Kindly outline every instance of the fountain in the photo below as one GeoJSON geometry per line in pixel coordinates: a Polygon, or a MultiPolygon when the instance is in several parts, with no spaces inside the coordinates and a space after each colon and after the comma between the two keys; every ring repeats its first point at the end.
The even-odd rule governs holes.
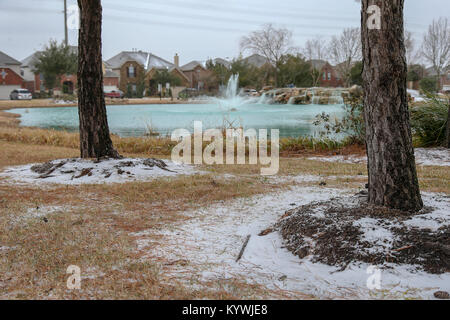
{"type": "Polygon", "coordinates": [[[225,89],[222,98],[212,98],[212,102],[219,104],[223,108],[230,111],[237,111],[237,107],[248,104],[263,104],[267,103],[267,99],[265,94],[260,97],[246,97],[242,95],[242,90],[239,90],[239,73],[231,76],[225,89]]]}

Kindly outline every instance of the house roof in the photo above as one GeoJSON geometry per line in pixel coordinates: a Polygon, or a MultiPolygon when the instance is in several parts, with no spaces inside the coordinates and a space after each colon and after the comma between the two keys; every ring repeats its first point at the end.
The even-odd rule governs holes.
{"type": "Polygon", "coordinates": [[[105,73],[104,77],[107,78],[119,78],[119,75],[118,75],[114,72],[110,70],[106,70],[105,73]]]}
{"type": "Polygon", "coordinates": [[[190,80],[179,67],[174,66],[168,70],[170,71],[168,72],[178,71],[178,72],[181,76],[185,78],[185,80],[189,81],[190,80]]]}
{"type": "Polygon", "coordinates": [[[169,68],[173,66],[173,64],[164,59],[157,56],[149,52],[137,51],[123,51],[105,62],[113,69],[121,68],[123,64],[129,61],[134,61],[138,63],[143,66],[145,70],[149,70],[153,68],[161,69],[165,68],[169,68]]]}
{"type": "Polygon", "coordinates": [[[23,59],[21,63],[22,67],[28,67],[32,69],[33,69],[39,58],[39,56],[43,53],[40,51],[38,51],[36,52],[24,59],[23,59]]]}
{"type": "Polygon", "coordinates": [[[257,54],[254,54],[246,58],[244,58],[244,62],[245,61],[249,64],[258,68],[260,68],[266,64],[269,63],[268,59],[262,56],[257,54]]]}
{"type": "Polygon", "coordinates": [[[228,61],[224,59],[220,58],[216,58],[215,60],[214,58],[214,63],[217,64],[219,64],[225,66],[227,68],[229,68],[231,66],[231,62],[228,61]]]}
{"type": "MultiPolygon", "coordinates": [[[[24,67],[28,67],[32,69],[34,69],[35,66],[40,56],[43,52],[44,51],[37,51],[35,52],[26,58],[21,61],[21,66],[24,67]]],[[[76,46],[69,46],[70,52],[73,53],[78,54],[78,47],[76,46]]]]}
{"type": "Polygon", "coordinates": [[[181,70],[184,71],[190,71],[194,70],[197,66],[202,66],[200,67],[204,68],[203,64],[197,61],[192,61],[180,67],[181,70]]]}
{"type": "Polygon", "coordinates": [[[0,65],[21,65],[21,62],[13,58],[1,51],[0,52],[0,65]]]}
{"type": "Polygon", "coordinates": [[[313,68],[317,70],[321,70],[326,64],[328,64],[330,63],[324,60],[317,59],[313,59],[308,61],[312,66],[313,68]]]}

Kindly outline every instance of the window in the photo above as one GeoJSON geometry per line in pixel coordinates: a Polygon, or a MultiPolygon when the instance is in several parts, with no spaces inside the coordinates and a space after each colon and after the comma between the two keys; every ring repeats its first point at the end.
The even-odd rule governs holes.
{"type": "Polygon", "coordinates": [[[136,68],[133,66],[129,66],[128,69],[128,77],[131,78],[135,78],[136,76],[136,68]]]}
{"type": "Polygon", "coordinates": [[[132,84],[131,87],[133,95],[134,94],[138,93],[137,92],[137,85],[136,84],[132,84]]]}
{"type": "Polygon", "coordinates": [[[332,76],[330,71],[329,73],[328,71],[328,80],[330,81],[332,76]]]}
{"type": "Polygon", "coordinates": [[[323,72],[323,80],[326,80],[326,72],[323,72]]]}

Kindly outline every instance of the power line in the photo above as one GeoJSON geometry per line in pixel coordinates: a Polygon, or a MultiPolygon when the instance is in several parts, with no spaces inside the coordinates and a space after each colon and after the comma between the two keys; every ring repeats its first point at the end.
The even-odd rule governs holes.
{"type": "MultiPolygon", "coordinates": [[[[211,17],[211,11],[216,14],[219,13],[246,14],[256,16],[273,17],[275,16],[283,18],[289,18],[297,20],[302,19],[311,19],[316,20],[320,19],[325,20],[337,20],[350,22],[355,21],[359,21],[360,17],[354,18],[348,18],[332,16],[314,15],[308,15],[302,14],[300,10],[298,11],[301,13],[296,13],[282,12],[271,10],[271,11],[256,9],[252,9],[251,12],[243,12],[243,10],[238,8],[229,6],[225,7],[220,5],[210,3],[206,3],[201,5],[195,4],[190,5],[183,1],[174,0],[166,1],[152,0],[151,4],[157,4],[174,8],[206,11],[210,11],[209,13],[211,17]]],[[[147,4],[150,2],[143,0],[136,0],[134,1],[147,4]]],[[[103,1],[109,3],[114,0],[103,1]]],[[[105,5],[103,6],[106,8],[109,6],[105,5]]],[[[152,7],[151,10],[155,10],[152,7]]]]}
{"type": "MultiPolygon", "coordinates": [[[[217,17],[210,15],[196,14],[192,14],[186,15],[181,13],[169,12],[158,9],[154,9],[135,7],[129,6],[113,5],[115,6],[110,6],[105,10],[117,10],[121,12],[125,12],[134,13],[138,12],[156,16],[158,17],[163,16],[171,18],[175,17],[179,17],[184,19],[205,21],[209,21],[230,23],[235,23],[255,25],[259,26],[265,23],[264,21],[260,21],[244,19],[234,18],[221,17],[217,17]]],[[[328,26],[307,24],[287,23],[285,24],[290,26],[288,27],[294,28],[298,28],[302,29],[307,28],[321,29],[336,30],[337,26],[328,26]]],[[[344,26],[340,26],[340,27],[344,28],[344,26]]]]}

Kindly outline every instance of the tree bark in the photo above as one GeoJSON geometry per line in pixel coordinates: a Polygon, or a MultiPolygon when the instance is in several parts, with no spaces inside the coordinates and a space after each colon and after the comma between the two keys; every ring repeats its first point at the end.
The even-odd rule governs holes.
{"type": "Polygon", "coordinates": [[[119,154],[113,147],[109,132],[103,88],[102,47],[101,35],[102,25],[102,8],[100,0],[78,0],[78,4],[80,11],[80,22],[78,56],[78,106],[80,125],[80,149],[82,158],[96,158],[107,157],[118,158],[119,154]]]}
{"type": "Polygon", "coordinates": [[[363,62],[364,66],[363,77],[365,116],[369,179],[369,203],[374,205],[414,212],[419,211],[423,206],[418,183],[412,139],[408,106],[406,81],[407,75],[407,67],[405,54],[403,12],[404,0],[391,0],[387,1],[373,0],[362,0],[362,28],[363,62]],[[370,5],[377,5],[381,10],[381,29],[369,29],[367,24],[370,15],[367,10],[370,5]]]}

